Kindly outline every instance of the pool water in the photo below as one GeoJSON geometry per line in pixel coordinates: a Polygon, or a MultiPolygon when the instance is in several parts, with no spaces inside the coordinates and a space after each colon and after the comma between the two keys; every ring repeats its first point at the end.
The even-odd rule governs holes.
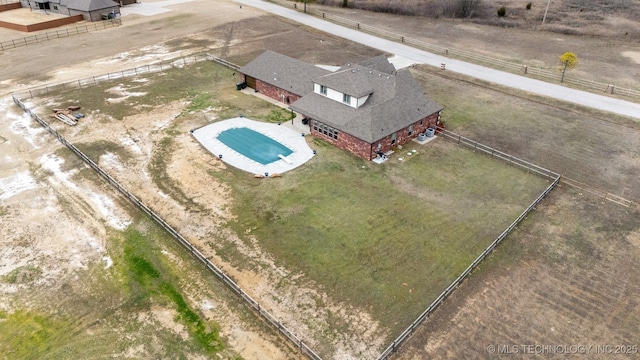
{"type": "Polygon", "coordinates": [[[217,137],[217,139],[235,151],[259,163],[265,165],[281,159],[278,155],[287,156],[294,152],[282,144],[264,135],[249,128],[243,127],[241,128],[232,128],[221,132],[217,137]]]}

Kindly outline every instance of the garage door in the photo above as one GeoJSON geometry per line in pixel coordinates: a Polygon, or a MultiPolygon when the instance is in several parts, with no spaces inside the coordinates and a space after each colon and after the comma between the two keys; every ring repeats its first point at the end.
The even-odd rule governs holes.
{"type": "Polygon", "coordinates": [[[245,79],[247,86],[255,90],[256,88],[256,80],[254,77],[246,76],[245,75],[245,79]]]}

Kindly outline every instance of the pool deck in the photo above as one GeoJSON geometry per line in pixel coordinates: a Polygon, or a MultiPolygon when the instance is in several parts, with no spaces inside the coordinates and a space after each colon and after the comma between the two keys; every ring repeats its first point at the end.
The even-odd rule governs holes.
{"type": "Polygon", "coordinates": [[[210,152],[218,158],[222,154],[221,160],[229,165],[256,175],[272,174],[281,174],[300,166],[309,160],[314,156],[313,151],[308,145],[303,134],[309,132],[297,131],[301,128],[294,126],[285,126],[256,121],[241,117],[230,119],[213,123],[191,131],[192,135],[210,152]],[[248,128],[267,136],[291,149],[293,153],[281,159],[265,165],[258,163],[235,151],[217,139],[218,135],[225,130],[243,127],[248,128]]]}

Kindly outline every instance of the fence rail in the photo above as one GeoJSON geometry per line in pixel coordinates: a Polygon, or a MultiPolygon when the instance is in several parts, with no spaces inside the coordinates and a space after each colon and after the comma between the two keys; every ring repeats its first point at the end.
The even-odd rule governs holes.
{"type": "Polygon", "coordinates": [[[21,99],[30,98],[42,95],[46,95],[51,92],[73,90],[96,85],[101,82],[151,73],[161,72],[173,68],[180,67],[203,61],[213,61],[236,70],[241,67],[225,60],[206,53],[199,53],[182,57],[165,62],[155,64],[151,64],[96,76],[88,78],[79,79],[72,81],[30,89],[16,94],[21,99]]]}
{"type": "Polygon", "coordinates": [[[632,201],[617,195],[598,189],[576,180],[563,176],[561,183],[565,185],[573,187],[588,193],[604,200],[609,201],[622,206],[630,208],[640,208],[640,203],[632,201]]]}
{"type": "Polygon", "coordinates": [[[73,36],[80,34],[87,33],[121,25],[121,18],[116,18],[106,21],[94,22],[73,27],[68,27],[64,29],[42,33],[17,39],[0,42],[0,50],[2,51],[6,50],[30,45],[46,41],[73,36]]]}
{"type": "MultiPolygon", "coordinates": [[[[148,207],[127,190],[55,130],[44,120],[25,106],[20,96],[32,97],[52,91],[79,88],[95,85],[99,82],[148,73],[163,71],[171,67],[179,67],[205,60],[213,61],[236,70],[241,67],[226,60],[207,54],[195,54],[160,64],[148,65],[95,77],[29,90],[13,96],[13,101],[80,158],[129,200],[160,225],[194,256],[219,278],[230,289],[235,293],[263,318],[299,349],[302,354],[313,360],[322,360],[319,355],[267,311],[261,307],[260,303],[245,292],[228,276],[207,258],[179,233],[148,207]]],[[[376,359],[381,360],[388,359],[415,330],[424,321],[434,312],[473,271],[540,202],[560,183],[579,188],[607,200],[628,207],[640,205],[615,195],[600,191],[580,182],[564,177],[552,171],[513,156],[443,128],[438,127],[435,131],[446,139],[479,151],[527,171],[552,180],[550,185],[461,273],[376,359]]]]}
{"type": "MultiPolygon", "coordinates": [[[[525,75],[530,75],[549,80],[560,82],[561,76],[560,72],[542,68],[532,67],[525,64],[511,62],[500,59],[450,47],[437,45],[433,44],[356,21],[327,13],[323,11],[307,5],[306,10],[307,13],[347,27],[370,33],[393,41],[405,43],[417,48],[440,55],[469,60],[475,63],[484,64],[491,67],[525,75]]],[[[625,88],[611,84],[598,82],[591,80],[577,78],[570,74],[566,74],[564,78],[564,83],[591,90],[608,94],[616,94],[631,98],[636,100],[640,100],[640,90],[625,88]]],[[[291,2],[284,0],[270,0],[270,1],[287,7],[291,6],[291,2]]],[[[294,3],[293,7],[301,12],[301,9],[294,3]]]]}
{"type": "MultiPolygon", "coordinates": [[[[189,251],[191,255],[200,261],[211,271],[231,290],[236,294],[265,320],[294,345],[304,355],[313,360],[321,360],[323,359],[301,339],[266,310],[231,278],[207,258],[182,235],[149,207],[140,200],[75,146],[54,129],[41,117],[26,106],[21,99],[18,94],[12,94],[13,101],[60,142],[70,150],[117,190],[121,194],[169,233],[181,245],[189,251]]],[[[106,75],[43,88],[39,89],[46,93],[58,88],[65,89],[71,86],[78,88],[97,84],[98,82],[121,77],[134,76],[144,72],[137,71],[141,69],[149,73],[154,70],[163,69],[163,65],[157,66],[148,66],[106,75]]],[[[182,62],[174,61],[168,64],[174,66],[189,63],[186,58],[181,58],[182,62]]],[[[206,55],[200,58],[219,62],[221,59],[206,55]]],[[[32,98],[38,89],[21,93],[32,98]]]]}
{"type": "Polygon", "coordinates": [[[504,230],[455,280],[401,333],[379,356],[376,360],[387,360],[398,348],[416,329],[421,324],[439,307],[478,266],[518,225],[558,184],[562,177],[556,173],[526,161],[507,154],[473,140],[463,137],[460,135],[439,127],[437,130],[438,134],[448,139],[457,143],[485,153],[508,163],[534,173],[543,177],[552,180],[551,184],[504,230]]]}

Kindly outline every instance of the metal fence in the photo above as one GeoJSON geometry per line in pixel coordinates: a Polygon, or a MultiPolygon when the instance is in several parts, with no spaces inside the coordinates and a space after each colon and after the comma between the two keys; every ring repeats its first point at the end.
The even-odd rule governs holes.
{"type": "MultiPolygon", "coordinates": [[[[532,67],[525,64],[511,62],[484,55],[480,55],[472,52],[433,44],[372,26],[367,24],[327,13],[307,5],[306,10],[308,14],[314,15],[335,23],[379,36],[393,41],[405,43],[412,46],[435,54],[467,60],[474,63],[483,64],[494,68],[536,77],[557,82],[561,81],[561,72],[540,68],[532,67]]],[[[620,95],[635,99],[640,99],[640,90],[625,88],[611,84],[582,79],[566,74],[564,78],[564,83],[603,93],[620,95]]],[[[292,6],[290,2],[283,0],[270,0],[270,1],[287,7],[292,6]]],[[[294,3],[293,7],[301,12],[303,8],[294,3]]]]}
{"type": "Polygon", "coordinates": [[[75,35],[92,32],[121,25],[121,18],[116,18],[114,19],[90,23],[73,27],[68,27],[64,29],[60,29],[55,31],[51,31],[8,41],[0,42],[0,50],[2,51],[34,44],[46,41],[73,36],[75,35]]]}
{"type": "MultiPolygon", "coordinates": [[[[54,129],[41,117],[26,106],[22,101],[19,94],[12,94],[13,101],[63,144],[117,190],[121,194],[167,231],[177,242],[188,250],[190,254],[200,261],[211,271],[230,289],[272,326],[295,346],[304,355],[313,360],[323,360],[320,356],[315,352],[300,338],[280,322],[247,293],[230,277],[208,259],[183,236],[150,208],[129,191],[75,146],[54,129]]],[[[166,69],[163,65],[149,66],[120,72],[92,78],[86,81],[80,80],[69,83],[51,86],[22,93],[22,95],[32,97],[36,94],[47,93],[55,89],[70,89],[70,84],[76,88],[93,85],[106,80],[129,76],[134,76],[138,74],[166,69]]],[[[194,57],[193,62],[206,59],[216,61],[222,60],[208,55],[202,57],[194,57]]],[[[169,66],[189,63],[185,57],[180,60],[171,62],[169,66]]]]}

